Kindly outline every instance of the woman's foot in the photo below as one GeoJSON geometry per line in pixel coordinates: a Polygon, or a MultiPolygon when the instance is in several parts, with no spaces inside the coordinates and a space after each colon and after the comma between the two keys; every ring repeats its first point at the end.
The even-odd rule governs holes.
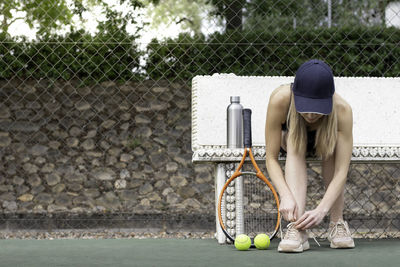
{"type": "Polygon", "coordinates": [[[279,252],[302,252],[309,249],[308,235],[305,231],[299,232],[295,227],[294,223],[289,223],[287,226],[287,230],[284,236],[279,244],[278,249],[279,252]]]}
{"type": "Polygon", "coordinates": [[[329,230],[328,240],[331,242],[330,245],[331,248],[354,248],[355,246],[354,241],[352,237],[347,223],[343,220],[339,220],[339,221],[330,223],[329,230]]]}

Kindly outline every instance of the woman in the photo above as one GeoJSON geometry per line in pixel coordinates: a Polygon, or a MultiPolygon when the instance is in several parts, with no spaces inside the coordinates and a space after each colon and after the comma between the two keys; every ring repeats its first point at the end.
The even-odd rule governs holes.
{"type": "Polygon", "coordinates": [[[278,251],[285,252],[300,252],[309,249],[308,236],[306,230],[318,225],[330,211],[330,221],[329,238],[332,248],[350,248],[355,246],[347,224],[343,219],[344,195],[344,189],[352,153],[353,142],[352,133],[352,110],[349,104],[335,92],[333,75],[329,66],[320,60],[310,60],[300,66],[296,74],[294,83],[289,85],[283,85],[273,91],[269,101],[265,131],[266,145],[266,166],[269,174],[280,196],[280,211],[284,219],[289,222],[286,233],[283,237],[278,247],[278,251]],[[306,157],[312,155],[322,158],[322,174],[326,188],[326,192],[316,208],[305,212],[307,181],[306,157]],[[278,161],[279,152],[286,152],[285,175],[283,173],[278,161]]]}

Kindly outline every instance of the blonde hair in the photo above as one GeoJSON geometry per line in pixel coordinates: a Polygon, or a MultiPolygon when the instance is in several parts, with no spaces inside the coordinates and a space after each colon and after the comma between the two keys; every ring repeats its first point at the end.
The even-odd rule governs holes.
{"type": "MultiPolygon", "coordinates": [[[[337,114],[333,104],[332,112],[328,115],[324,115],[321,119],[322,121],[316,132],[316,136],[314,148],[316,149],[316,155],[323,158],[327,158],[333,154],[335,149],[337,137],[337,114]]],[[[287,117],[288,133],[288,139],[292,143],[294,147],[296,152],[306,152],[307,140],[307,136],[306,121],[296,110],[294,102],[294,96],[292,91],[291,96],[291,102],[288,113],[287,117]]]]}

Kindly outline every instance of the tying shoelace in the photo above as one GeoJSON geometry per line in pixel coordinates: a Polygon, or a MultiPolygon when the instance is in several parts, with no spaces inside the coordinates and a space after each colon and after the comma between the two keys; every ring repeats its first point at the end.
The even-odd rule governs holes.
{"type": "MultiPolygon", "coordinates": [[[[287,225],[288,231],[287,229],[286,236],[284,237],[288,237],[287,239],[291,240],[296,238],[296,232],[299,230],[295,229],[294,222],[292,222],[287,225]],[[294,230],[296,231],[293,231],[294,230]]],[[[281,220],[279,225],[280,229],[280,233],[282,239],[283,235],[281,220]]],[[[313,237],[314,240],[319,247],[320,245],[320,243],[315,239],[317,238],[313,237]]]]}
{"type": "Polygon", "coordinates": [[[287,225],[287,231],[285,237],[285,239],[287,239],[291,240],[296,239],[297,235],[297,229],[295,229],[295,226],[293,222],[292,222],[287,225]]]}

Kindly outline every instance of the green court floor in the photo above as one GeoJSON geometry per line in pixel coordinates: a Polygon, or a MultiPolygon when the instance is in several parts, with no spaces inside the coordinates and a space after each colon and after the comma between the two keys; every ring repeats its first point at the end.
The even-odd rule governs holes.
{"type": "Polygon", "coordinates": [[[372,240],[364,240],[356,239],[356,249],[338,250],[330,249],[328,241],[323,241],[320,247],[310,238],[311,250],[300,254],[283,254],[276,251],[278,240],[272,242],[270,249],[263,251],[254,249],[247,251],[238,251],[231,245],[220,245],[213,239],[113,239],[79,240],[13,240],[0,240],[0,266],[126,266],[234,266],[316,266],[320,267],[337,266],[368,266],[381,267],[400,266],[400,239],[372,240]]]}

